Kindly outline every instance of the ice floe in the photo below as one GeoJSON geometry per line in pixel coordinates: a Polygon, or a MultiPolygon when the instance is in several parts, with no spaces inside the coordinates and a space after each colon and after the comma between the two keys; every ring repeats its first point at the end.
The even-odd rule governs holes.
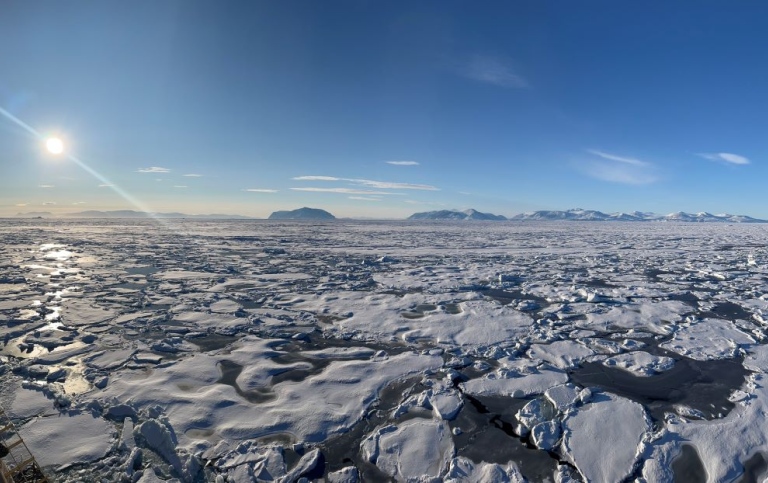
{"type": "Polygon", "coordinates": [[[563,420],[563,433],[562,452],[576,467],[587,482],[616,482],[621,481],[632,473],[637,462],[644,449],[646,439],[651,427],[649,417],[641,405],[627,399],[607,393],[600,393],[593,396],[591,400],[563,420]]]}

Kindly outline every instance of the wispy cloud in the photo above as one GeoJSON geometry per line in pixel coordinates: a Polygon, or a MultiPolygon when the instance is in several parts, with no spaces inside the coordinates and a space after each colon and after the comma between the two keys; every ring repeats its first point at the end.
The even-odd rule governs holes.
{"type": "Polygon", "coordinates": [[[430,185],[418,184],[404,183],[384,182],[360,179],[356,180],[350,180],[352,181],[368,187],[383,189],[399,189],[416,190],[435,191],[439,191],[439,188],[430,185]]]}
{"type": "Polygon", "coordinates": [[[196,177],[200,177],[204,176],[200,174],[190,173],[188,174],[184,174],[181,176],[188,177],[193,177],[198,178],[196,177]]]}
{"type": "Polygon", "coordinates": [[[616,183],[635,185],[643,185],[653,183],[657,181],[656,168],[652,163],[634,158],[621,155],[612,154],[597,150],[591,149],[586,151],[600,160],[591,159],[579,165],[579,169],[587,175],[600,180],[616,183]]]}
{"type": "Polygon", "coordinates": [[[382,201],[382,199],[381,198],[377,198],[360,196],[349,196],[348,198],[352,200],[370,201],[377,202],[382,201]]]}
{"type": "Polygon", "coordinates": [[[718,153],[699,153],[698,155],[703,158],[714,161],[724,162],[729,164],[740,165],[745,165],[750,164],[750,160],[743,156],[737,154],[731,153],[722,152],[718,153]]]}
{"type": "Polygon", "coordinates": [[[50,202],[44,202],[43,201],[42,206],[50,206],[57,205],[57,202],[52,202],[48,201],[50,202]]]}
{"type": "Polygon", "coordinates": [[[499,57],[487,55],[473,55],[459,67],[459,73],[465,77],[480,82],[506,88],[525,88],[529,86],[528,82],[520,75],[515,71],[510,60],[499,57]]]}
{"type": "Polygon", "coordinates": [[[419,190],[430,191],[439,191],[439,188],[430,185],[379,181],[363,179],[349,178],[342,178],[326,176],[301,176],[292,178],[293,180],[304,181],[321,181],[348,182],[352,184],[370,188],[381,189],[419,190]]]}
{"type": "Polygon", "coordinates": [[[248,192],[267,193],[276,193],[279,191],[275,189],[266,189],[254,188],[250,188],[248,189],[243,189],[242,191],[248,192]]]}
{"type": "Polygon", "coordinates": [[[185,185],[174,185],[173,188],[185,189],[189,187],[185,185]]]}
{"type": "Polygon", "coordinates": [[[109,184],[99,184],[98,187],[101,188],[113,187],[115,185],[109,184]]]}
{"type": "Polygon", "coordinates": [[[326,176],[300,176],[292,178],[293,180],[304,181],[347,181],[349,179],[326,176]]]}
{"type": "Polygon", "coordinates": [[[39,188],[45,188],[45,189],[49,188],[53,188],[56,186],[52,185],[46,184],[43,184],[39,185],[39,188]]]}
{"type": "Polygon", "coordinates": [[[290,189],[294,191],[309,192],[336,193],[354,195],[377,195],[381,196],[392,195],[402,195],[402,193],[397,193],[381,191],[364,190],[351,188],[340,188],[342,187],[332,188],[304,187],[300,188],[295,187],[290,189]]]}
{"type": "Polygon", "coordinates": [[[77,202],[73,202],[72,205],[82,205],[87,203],[83,201],[79,201],[77,202]]]}
{"type": "Polygon", "coordinates": [[[167,168],[162,167],[158,167],[152,166],[154,167],[145,168],[141,168],[137,170],[137,172],[142,173],[169,173],[171,170],[167,168]]]}
{"type": "Polygon", "coordinates": [[[23,207],[28,206],[28,203],[18,203],[14,205],[18,207],[23,207]]]}
{"type": "Polygon", "coordinates": [[[398,166],[415,166],[420,164],[419,162],[413,161],[386,161],[387,164],[398,166]]]}
{"type": "Polygon", "coordinates": [[[634,158],[610,154],[599,150],[591,149],[586,151],[587,152],[607,160],[615,161],[635,166],[648,166],[651,164],[634,158]]]}

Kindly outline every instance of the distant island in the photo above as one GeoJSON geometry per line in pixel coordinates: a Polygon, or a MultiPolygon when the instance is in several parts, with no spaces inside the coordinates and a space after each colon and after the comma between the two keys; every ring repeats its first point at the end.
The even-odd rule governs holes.
{"type": "Polygon", "coordinates": [[[492,221],[503,221],[508,219],[501,215],[496,215],[488,213],[483,213],[473,209],[469,209],[464,211],[450,210],[443,210],[426,212],[416,213],[407,218],[409,220],[469,220],[492,221]]]}
{"type": "Polygon", "coordinates": [[[289,211],[278,211],[274,212],[269,216],[268,220],[332,220],[336,219],[335,216],[325,210],[305,207],[289,211]]]}

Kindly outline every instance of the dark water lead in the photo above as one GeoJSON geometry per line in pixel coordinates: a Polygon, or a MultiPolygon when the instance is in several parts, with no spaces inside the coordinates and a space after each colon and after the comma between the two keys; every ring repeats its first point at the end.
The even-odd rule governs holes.
{"type": "Polygon", "coordinates": [[[741,306],[732,302],[723,302],[716,304],[709,312],[703,312],[698,315],[701,317],[705,317],[722,318],[730,320],[735,320],[739,319],[744,320],[752,320],[752,313],[746,310],[741,306]]]}
{"type": "Polygon", "coordinates": [[[367,482],[390,481],[389,477],[373,464],[362,457],[360,446],[364,438],[370,434],[375,428],[388,422],[390,413],[410,394],[414,392],[420,392],[426,388],[420,384],[422,376],[417,376],[401,381],[396,381],[383,388],[379,393],[377,401],[370,407],[363,419],[347,432],[325,441],[320,446],[326,458],[326,472],[338,471],[344,467],[352,465],[356,467],[360,473],[362,481],[367,482]]]}
{"type": "MultiPolygon", "coordinates": [[[[694,446],[686,444],[682,446],[681,453],[676,457],[672,463],[672,469],[675,483],[698,483],[707,480],[707,473],[700,457],[694,446]]],[[[756,453],[744,462],[744,473],[735,480],[736,483],[758,483],[763,481],[768,474],[768,461],[764,455],[760,453],[756,453]]]]}
{"type": "Polygon", "coordinates": [[[188,338],[188,341],[200,348],[201,352],[215,351],[223,348],[237,341],[241,337],[235,336],[230,336],[212,333],[196,337],[188,338]]]}
{"type": "Polygon", "coordinates": [[[675,483],[698,483],[707,481],[707,473],[696,449],[691,445],[682,445],[681,452],[673,461],[671,465],[675,483]]]}
{"type": "Polygon", "coordinates": [[[160,270],[158,267],[152,266],[138,266],[134,267],[128,267],[123,270],[130,275],[148,275],[153,274],[160,270]]]}
{"type": "Polygon", "coordinates": [[[513,461],[528,481],[552,481],[559,463],[556,455],[537,449],[514,431],[515,415],[529,400],[498,396],[475,397],[464,395],[464,406],[456,419],[450,422],[451,428],[459,428],[462,432],[454,437],[457,455],[466,457],[477,463],[484,462],[506,465],[509,461],[513,461]]]}
{"type": "Polygon", "coordinates": [[[737,481],[737,483],[756,483],[763,482],[768,475],[768,460],[764,454],[757,453],[744,462],[744,473],[737,481]]]}
{"type": "Polygon", "coordinates": [[[243,391],[239,386],[236,381],[243,368],[240,364],[227,360],[223,360],[218,363],[222,374],[217,383],[228,385],[234,388],[238,395],[250,402],[256,404],[266,402],[275,398],[274,393],[268,389],[257,389],[249,391],[243,391]]]}
{"type": "Polygon", "coordinates": [[[640,377],[618,368],[605,366],[599,362],[585,363],[570,373],[570,381],[584,387],[598,387],[603,390],[634,400],[645,406],[656,421],[663,421],[664,412],[674,412],[674,405],[684,405],[701,412],[706,419],[712,419],[726,415],[736,405],[728,400],[731,393],[742,386],[749,371],[743,367],[741,358],[721,360],[699,361],[672,354],[665,354],[676,358],[674,367],[667,371],[648,377],[640,377]]]}

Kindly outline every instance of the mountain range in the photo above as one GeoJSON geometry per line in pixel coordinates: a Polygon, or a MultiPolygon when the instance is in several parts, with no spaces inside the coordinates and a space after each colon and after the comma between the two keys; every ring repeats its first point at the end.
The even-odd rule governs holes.
{"type": "MultiPolygon", "coordinates": [[[[658,222],[741,223],[768,223],[768,221],[744,215],[720,214],[713,214],[706,212],[693,213],[677,212],[666,215],[636,211],[628,213],[620,212],[610,213],[576,208],[564,211],[546,210],[518,214],[510,218],[502,216],[470,209],[462,211],[454,210],[444,210],[416,213],[409,216],[408,220],[422,221],[426,220],[487,221],[599,221],[658,222]]],[[[18,213],[15,217],[68,218],[163,218],[214,219],[248,220],[257,218],[239,215],[219,214],[203,214],[193,215],[176,212],[164,213],[151,213],[132,210],[98,211],[91,210],[79,212],[54,214],[50,212],[34,212],[18,213]]],[[[293,219],[332,220],[336,217],[324,210],[305,207],[290,211],[277,211],[270,214],[269,220],[289,220],[293,219]]]]}
{"type": "Polygon", "coordinates": [[[594,210],[573,209],[565,211],[538,211],[520,214],[509,219],[519,221],[542,220],[552,221],[557,220],[580,221],[636,221],[687,222],[712,222],[735,223],[764,223],[768,221],[743,215],[721,214],[713,214],[706,212],[692,213],[677,212],[666,215],[660,215],[653,213],[636,211],[629,213],[617,212],[608,214],[594,210]]]}
{"type": "Polygon", "coordinates": [[[587,210],[578,208],[563,211],[549,210],[537,211],[519,214],[509,218],[499,215],[479,212],[473,209],[463,211],[453,210],[444,210],[416,213],[410,216],[407,220],[476,220],[499,221],[507,220],[518,221],[617,221],[640,222],[648,221],[667,222],[711,222],[734,223],[768,223],[768,221],[743,215],[719,214],[713,214],[706,212],[692,213],[679,212],[663,215],[647,212],[636,211],[629,213],[620,212],[606,213],[594,210],[587,210]]]}

